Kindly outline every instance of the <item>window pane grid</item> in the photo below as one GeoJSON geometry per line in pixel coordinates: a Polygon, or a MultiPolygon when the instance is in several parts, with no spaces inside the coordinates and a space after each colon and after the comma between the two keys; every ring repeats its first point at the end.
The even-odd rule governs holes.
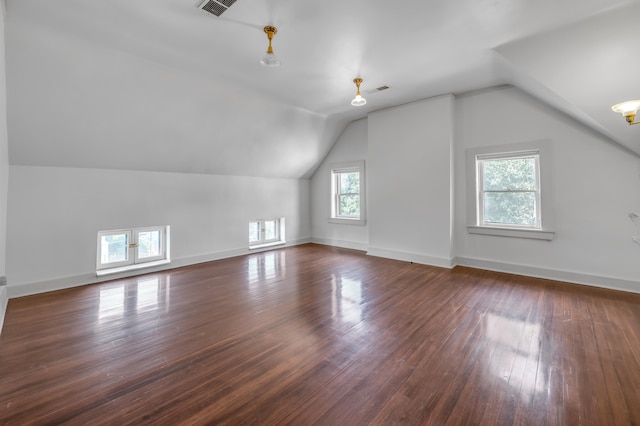
{"type": "Polygon", "coordinates": [[[98,240],[96,269],[99,271],[120,268],[126,268],[134,265],[161,260],[167,260],[169,256],[168,249],[168,238],[169,226],[165,227],[153,227],[133,229],[106,231],[100,231],[98,234],[98,240]]]}
{"type": "Polygon", "coordinates": [[[100,237],[101,249],[101,263],[105,264],[125,262],[129,259],[128,253],[129,235],[126,233],[119,234],[103,235],[100,237]]]}
{"type": "Polygon", "coordinates": [[[359,217],[360,205],[360,198],[359,194],[349,195],[340,195],[338,198],[338,217],[359,217]]]}
{"type": "Polygon", "coordinates": [[[332,172],[334,199],[333,198],[332,215],[333,218],[341,218],[353,220],[361,219],[361,173],[360,168],[345,168],[341,169],[333,169],[332,172]]]}
{"type": "Polygon", "coordinates": [[[259,222],[250,222],[249,225],[249,241],[250,243],[254,243],[260,241],[262,237],[261,234],[261,227],[259,222]]]}
{"type": "Polygon", "coordinates": [[[264,240],[267,241],[272,241],[277,239],[276,221],[274,220],[264,221],[264,240]]]}
{"type": "Polygon", "coordinates": [[[146,232],[138,232],[138,258],[141,259],[158,256],[161,254],[161,238],[160,231],[150,231],[146,232]]]}
{"type": "Polygon", "coordinates": [[[516,154],[510,155],[501,154],[490,158],[485,157],[476,159],[478,175],[478,225],[536,228],[540,227],[539,155],[529,155],[525,156],[516,154]]]}
{"type": "Polygon", "coordinates": [[[257,220],[249,222],[249,246],[256,246],[270,243],[283,242],[284,230],[280,228],[284,226],[283,218],[279,219],[257,220]]]}

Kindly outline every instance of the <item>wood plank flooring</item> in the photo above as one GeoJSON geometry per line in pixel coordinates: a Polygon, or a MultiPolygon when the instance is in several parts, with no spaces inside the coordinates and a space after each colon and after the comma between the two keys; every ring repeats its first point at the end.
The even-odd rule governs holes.
{"type": "Polygon", "coordinates": [[[367,256],[359,252],[309,244],[78,288],[10,300],[0,343],[0,424],[140,425],[144,424],[359,425],[640,425],[640,295],[464,268],[449,270],[367,256]]]}

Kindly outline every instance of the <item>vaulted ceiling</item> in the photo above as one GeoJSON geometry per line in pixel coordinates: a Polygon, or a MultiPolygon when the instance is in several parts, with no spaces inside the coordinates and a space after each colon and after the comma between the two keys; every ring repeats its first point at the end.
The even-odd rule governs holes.
{"type": "Polygon", "coordinates": [[[309,177],[348,123],[374,110],[446,93],[460,93],[502,84],[513,84],[589,126],[633,152],[640,154],[640,126],[629,126],[609,108],[622,100],[640,99],[640,91],[637,23],[640,19],[640,0],[412,0],[396,2],[377,0],[324,1],[298,0],[237,0],[220,18],[198,9],[199,0],[6,0],[6,51],[9,147],[10,164],[23,165],[82,167],[278,177],[309,177]],[[283,64],[279,68],[264,68],[258,63],[268,44],[263,26],[274,25],[279,29],[272,46],[283,64]],[[356,108],[349,104],[355,93],[353,77],[363,77],[362,89],[368,105],[356,108]],[[373,90],[384,85],[391,87],[383,92],[373,90]]]}

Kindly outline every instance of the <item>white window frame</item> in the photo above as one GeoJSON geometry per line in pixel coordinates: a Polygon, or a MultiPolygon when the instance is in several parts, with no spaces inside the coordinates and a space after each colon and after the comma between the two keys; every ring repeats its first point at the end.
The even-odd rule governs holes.
{"type": "Polygon", "coordinates": [[[255,249],[268,247],[285,244],[286,243],[285,234],[285,220],[284,216],[279,218],[259,219],[249,221],[249,226],[253,223],[258,223],[259,234],[260,238],[256,241],[249,241],[249,249],[255,249]],[[265,231],[265,222],[269,222],[271,221],[275,222],[276,232],[276,237],[271,239],[264,239],[265,231]]]}
{"type": "Polygon", "coordinates": [[[476,165],[477,205],[477,210],[478,226],[489,227],[511,228],[524,229],[541,229],[541,202],[539,156],[539,150],[530,151],[503,153],[498,154],[476,155],[476,165]],[[484,214],[484,195],[487,193],[515,193],[513,192],[528,193],[533,193],[535,198],[535,213],[536,223],[532,225],[510,224],[498,224],[485,221],[484,214]],[[528,159],[529,157],[535,160],[535,175],[536,181],[534,190],[518,190],[514,191],[500,190],[487,190],[483,187],[484,181],[484,165],[485,161],[500,160],[507,160],[528,159]]]}
{"type": "Polygon", "coordinates": [[[98,232],[97,241],[96,274],[99,276],[117,273],[166,264],[170,263],[170,226],[153,226],[151,227],[101,231],[98,232]],[[102,237],[110,235],[120,235],[126,233],[128,242],[127,253],[127,260],[119,262],[102,263],[102,237]],[[147,232],[160,232],[160,254],[156,256],[150,257],[140,258],[138,250],[138,238],[140,233],[147,232]]]}
{"type": "Polygon", "coordinates": [[[331,207],[329,221],[330,223],[359,225],[366,225],[366,189],[365,166],[364,160],[357,161],[348,162],[331,165],[330,169],[331,207]],[[342,173],[352,173],[356,171],[359,175],[359,185],[360,213],[358,217],[348,217],[339,215],[339,183],[338,176],[342,173]]]}
{"type": "Polygon", "coordinates": [[[529,142],[469,149],[466,151],[467,199],[467,229],[469,233],[474,234],[547,240],[552,240],[555,236],[553,229],[553,219],[551,184],[552,163],[551,141],[533,141],[529,142]],[[537,223],[533,226],[512,224],[489,224],[484,222],[483,213],[482,160],[532,157],[536,158],[537,197],[536,206],[537,223]]]}

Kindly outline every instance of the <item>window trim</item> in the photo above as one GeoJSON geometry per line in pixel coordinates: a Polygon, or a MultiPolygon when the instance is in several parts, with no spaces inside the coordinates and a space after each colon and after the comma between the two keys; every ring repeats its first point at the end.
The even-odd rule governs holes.
{"type": "Polygon", "coordinates": [[[337,224],[366,225],[366,185],[365,164],[364,160],[339,163],[330,165],[330,212],[328,222],[337,224]],[[337,175],[340,173],[353,172],[355,171],[359,173],[359,181],[360,213],[359,217],[347,217],[338,215],[338,186],[337,175]]]}
{"type": "Polygon", "coordinates": [[[255,249],[268,247],[285,244],[286,243],[285,234],[285,217],[277,217],[279,218],[258,219],[249,221],[249,224],[258,222],[260,225],[259,232],[262,237],[264,230],[264,222],[272,221],[276,222],[277,237],[273,239],[265,240],[262,238],[257,241],[249,241],[249,249],[255,249]]]}
{"type": "Polygon", "coordinates": [[[540,169],[540,154],[538,150],[526,151],[494,154],[480,155],[475,155],[476,173],[476,182],[477,226],[482,227],[487,227],[513,229],[521,229],[540,230],[542,217],[541,202],[540,169]],[[536,188],[532,190],[506,191],[485,191],[484,186],[484,161],[499,160],[525,159],[526,158],[535,158],[536,180],[536,188]],[[521,193],[535,193],[536,224],[532,225],[506,224],[490,223],[486,222],[484,216],[484,194],[489,192],[502,193],[508,193],[512,192],[521,193]]]}
{"type": "Polygon", "coordinates": [[[170,226],[157,226],[126,229],[99,231],[97,235],[96,268],[96,275],[100,276],[156,266],[170,263],[170,226]],[[102,249],[101,240],[103,236],[118,234],[128,234],[128,258],[126,261],[106,263],[102,263],[102,249]],[[161,240],[160,255],[141,259],[138,256],[137,244],[139,232],[159,231],[161,240]]]}
{"type": "Polygon", "coordinates": [[[166,258],[166,228],[168,227],[161,226],[159,227],[153,227],[137,228],[133,230],[135,237],[135,243],[139,243],[139,234],[143,232],[154,231],[160,231],[161,244],[160,245],[160,254],[156,256],[140,259],[138,250],[134,251],[135,258],[134,259],[134,264],[139,264],[163,260],[166,258]]]}
{"type": "Polygon", "coordinates": [[[99,231],[97,239],[97,258],[96,269],[98,270],[116,268],[124,267],[133,263],[132,253],[131,249],[127,251],[127,259],[123,261],[117,262],[102,263],[102,237],[113,235],[127,235],[127,244],[133,244],[133,230],[129,229],[124,229],[122,230],[117,230],[99,231]]]}
{"type": "Polygon", "coordinates": [[[538,140],[528,142],[498,145],[467,149],[466,154],[467,216],[467,231],[471,234],[546,240],[551,240],[555,238],[554,225],[554,218],[552,206],[552,146],[550,140],[538,140]],[[485,225],[481,223],[478,181],[479,173],[477,169],[477,159],[508,157],[530,154],[537,152],[538,158],[537,172],[539,199],[538,207],[539,223],[536,227],[516,225],[485,225]]]}

